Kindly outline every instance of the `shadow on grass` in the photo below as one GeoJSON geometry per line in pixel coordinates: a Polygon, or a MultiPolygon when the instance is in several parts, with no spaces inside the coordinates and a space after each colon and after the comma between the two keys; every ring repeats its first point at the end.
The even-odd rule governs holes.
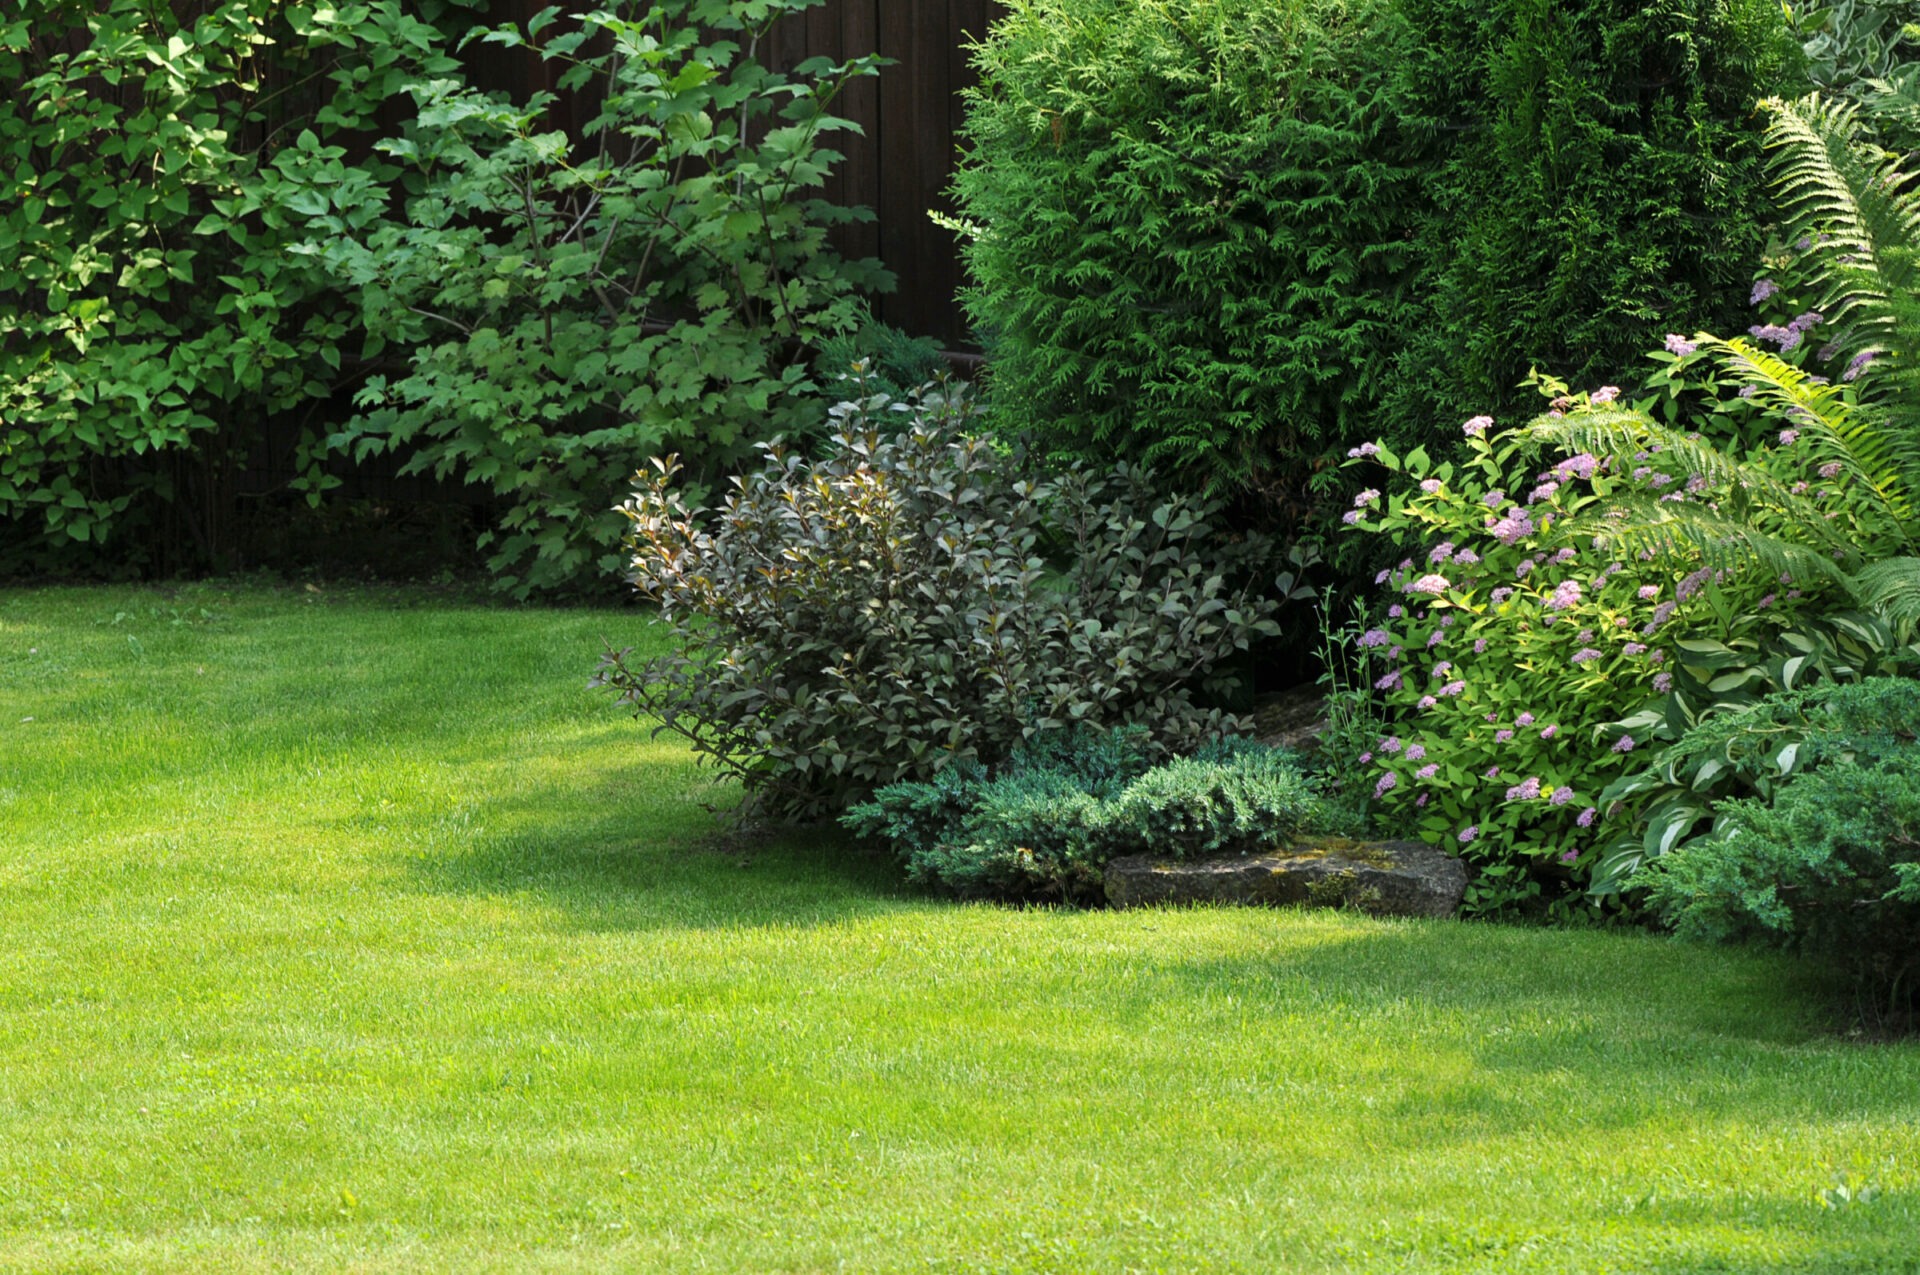
{"type": "Polygon", "coordinates": [[[462,895],[531,897],[583,930],[612,930],[822,925],[919,906],[890,859],[856,843],[832,826],[740,832],[731,819],[684,803],[681,809],[596,800],[577,789],[519,793],[436,830],[424,851],[407,857],[405,867],[422,890],[462,895]]]}
{"type": "Polygon", "coordinates": [[[1561,1065],[1571,1052],[1612,1055],[1636,1042],[1613,1037],[1629,1031],[1650,1040],[1683,1036],[1704,1054],[1718,1041],[1779,1049],[1815,1042],[1840,1043],[1829,1007],[1833,987],[1818,968],[1788,955],[1739,947],[1681,943],[1657,934],[1633,931],[1559,930],[1476,921],[1385,923],[1343,921],[1335,942],[1288,941],[1246,956],[1179,963],[1163,970],[1163,978],[1181,991],[1249,997],[1297,997],[1310,988],[1316,1000],[1359,1017],[1398,1012],[1467,1017],[1489,1026],[1474,1050],[1480,1066],[1502,1068],[1561,1065]]]}

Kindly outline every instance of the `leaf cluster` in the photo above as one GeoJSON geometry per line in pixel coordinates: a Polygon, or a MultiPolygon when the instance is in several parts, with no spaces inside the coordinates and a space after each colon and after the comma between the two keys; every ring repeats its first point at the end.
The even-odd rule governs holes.
{"type": "Polygon", "coordinates": [[[1800,724],[1807,703],[1829,705],[1848,731],[1864,728],[1849,698],[1862,678],[1883,687],[1889,677],[1920,669],[1920,646],[1903,640],[1891,626],[1867,614],[1816,611],[1798,616],[1790,629],[1770,631],[1750,622],[1725,641],[1696,636],[1675,642],[1671,692],[1610,728],[1669,744],[1644,769],[1615,780],[1598,798],[1613,837],[1600,851],[1590,887],[1596,895],[1618,893],[1642,865],[1716,832],[1719,804],[1740,796],[1770,801],[1785,783],[1821,756],[1800,724]]]}
{"type": "MultiPolygon", "coordinates": [[[[389,165],[349,160],[349,146],[375,128],[383,103],[413,77],[444,74],[453,66],[431,21],[445,8],[380,0],[338,8],[253,0],[203,0],[167,7],[126,0],[18,0],[0,21],[0,155],[9,189],[0,203],[0,525],[0,567],[68,567],[105,554],[159,566],[206,565],[222,548],[216,498],[267,415],[312,412],[343,381],[342,347],[356,328],[352,308],[315,264],[290,252],[314,216],[350,223],[365,215],[365,193],[396,175],[389,165]],[[185,521],[188,546],[152,563],[154,521],[167,513],[185,521]]],[[[317,463],[317,432],[306,433],[301,486],[315,496],[330,481],[317,463]]]]}

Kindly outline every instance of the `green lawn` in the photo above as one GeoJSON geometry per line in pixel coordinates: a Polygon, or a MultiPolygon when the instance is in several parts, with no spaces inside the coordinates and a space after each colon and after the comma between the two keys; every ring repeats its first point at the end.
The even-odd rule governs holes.
{"type": "Polygon", "coordinates": [[[584,686],[601,639],[657,641],[634,613],[492,609],[402,592],[209,587],[0,590],[0,1270],[1087,1270],[1920,1271],[1920,1046],[1850,1043],[1821,1033],[1815,1000],[1790,961],[1634,936],[1265,912],[1070,913],[953,906],[904,892],[888,867],[827,836],[726,848],[704,808],[727,791],[584,686]]]}

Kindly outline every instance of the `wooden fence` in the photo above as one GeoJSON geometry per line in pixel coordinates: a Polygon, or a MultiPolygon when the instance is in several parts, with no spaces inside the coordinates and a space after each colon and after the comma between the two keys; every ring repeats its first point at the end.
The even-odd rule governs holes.
{"type": "Polygon", "coordinates": [[[848,155],[829,186],[829,199],[874,208],[876,222],[851,228],[840,244],[843,252],[881,258],[899,277],[899,290],[877,302],[879,317],[908,332],[935,337],[952,349],[964,346],[968,330],[954,298],[963,276],[953,235],[930,220],[929,211],[954,212],[947,195],[963,111],[961,91],[975,83],[967,45],[981,37],[1001,6],[993,0],[829,0],[825,5],[788,20],[777,32],[767,59],[774,68],[789,69],[812,55],[844,58],[875,52],[894,61],[876,78],[857,82],[839,105],[839,113],[859,124],[865,133],[834,144],[848,155]]]}

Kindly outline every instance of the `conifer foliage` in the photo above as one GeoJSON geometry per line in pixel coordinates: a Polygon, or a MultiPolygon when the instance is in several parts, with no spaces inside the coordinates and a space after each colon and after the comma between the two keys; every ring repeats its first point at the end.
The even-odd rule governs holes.
{"type": "Polygon", "coordinates": [[[1396,68],[1410,50],[1408,28],[1379,0],[1043,0],[1015,7],[976,54],[983,85],[972,95],[956,194],[977,231],[966,252],[975,283],[967,303],[992,355],[1000,426],[1033,433],[1057,451],[1151,461],[1202,483],[1283,489],[1302,456],[1321,450],[1380,399],[1386,359],[1411,317],[1400,290],[1412,262],[1409,214],[1419,180],[1396,68]]]}

